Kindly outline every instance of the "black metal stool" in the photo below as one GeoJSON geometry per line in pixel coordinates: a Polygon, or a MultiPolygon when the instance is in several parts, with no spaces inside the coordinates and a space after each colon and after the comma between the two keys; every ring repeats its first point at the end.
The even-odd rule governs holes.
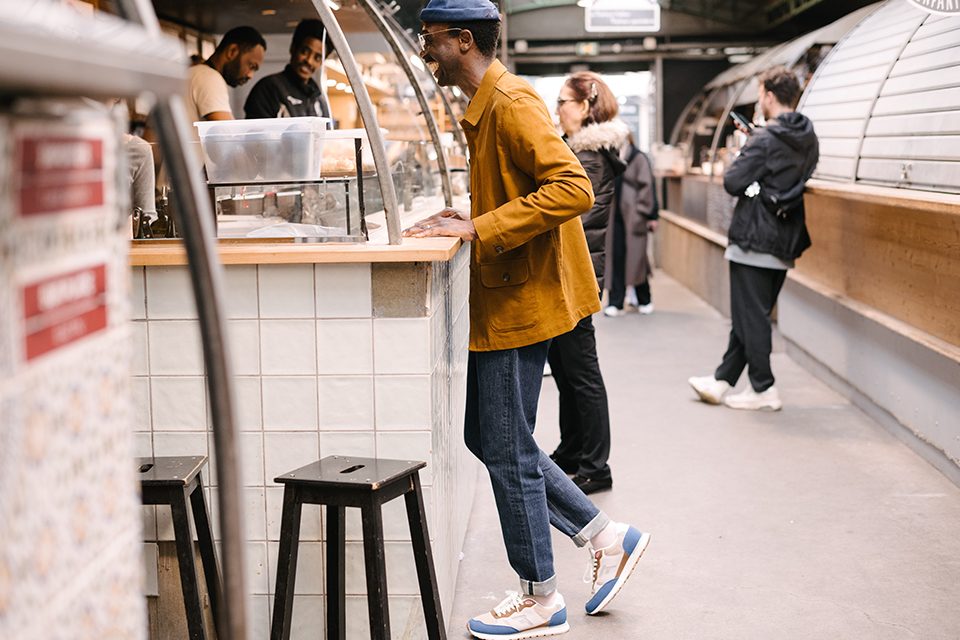
{"type": "Polygon", "coordinates": [[[171,508],[180,575],[190,640],[205,640],[206,636],[203,622],[202,607],[196,570],[187,500],[190,502],[216,633],[220,635],[218,615],[221,598],[220,577],[202,484],[201,469],[206,462],[206,456],[136,458],[140,473],[143,505],[167,505],[171,508]]]}
{"type": "Polygon", "coordinates": [[[381,505],[395,498],[404,495],[427,631],[430,640],[444,640],[445,633],[418,471],[427,463],[394,460],[330,456],[276,478],[276,482],[285,484],[271,640],[288,640],[290,635],[302,504],[326,505],[326,532],[327,640],[345,639],[345,507],[361,508],[367,590],[371,637],[378,640],[390,640],[390,632],[381,505]]]}

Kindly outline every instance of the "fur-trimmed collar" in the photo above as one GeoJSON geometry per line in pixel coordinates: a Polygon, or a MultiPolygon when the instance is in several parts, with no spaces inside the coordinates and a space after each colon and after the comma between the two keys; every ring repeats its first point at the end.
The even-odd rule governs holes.
{"type": "Polygon", "coordinates": [[[616,119],[606,122],[588,125],[566,139],[573,152],[590,151],[598,151],[604,148],[609,148],[618,150],[626,144],[630,132],[628,126],[621,120],[616,119]]]}

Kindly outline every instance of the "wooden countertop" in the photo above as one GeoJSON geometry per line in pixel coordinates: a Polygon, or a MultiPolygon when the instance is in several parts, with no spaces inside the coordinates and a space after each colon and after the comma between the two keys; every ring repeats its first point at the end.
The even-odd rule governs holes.
{"type": "MultiPolygon", "coordinates": [[[[297,243],[289,239],[219,239],[218,244],[221,263],[228,265],[273,264],[358,263],[396,263],[450,261],[463,243],[457,238],[447,237],[425,238],[403,238],[401,245],[388,245],[384,213],[380,211],[367,217],[368,221],[375,223],[367,243],[297,243]]],[[[187,264],[186,253],[180,240],[134,241],[130,252],[130,266],[179,266],[187,264]]],[[[407,228],[417,221],[436,213],[445,207],[441,196],[421,199],[413,210],[401,212],[401,228],[407,228]]],[[[468,197],[455,197],[453,206],[463,212],[471,211],[468,197]]]]}
{"type": "Polygon", "coordinates": [[[906,207],[928,211],[960,215],[960,195],[912,189],[904,189],[820,180],[810,180],[807,184],[806,190],[808,194],[836,197],[870,203],[892,206],[906,207]]]}
{"type": "MultiPolygon", "coordinates": [[[[448,261],[455,255],[461,244],[458,238],[404,238],[402,245],[330,243],[311,243],[230,241],[220,240],[219,253],[222,264],[242,265],[257,264],[281,264],[419,262],[448,261]]],[[[187,264],[186,253],[180,241],[156,241],[151,243],[136,243],[130,248],[130,266],[174,266],[187,264]]]]}

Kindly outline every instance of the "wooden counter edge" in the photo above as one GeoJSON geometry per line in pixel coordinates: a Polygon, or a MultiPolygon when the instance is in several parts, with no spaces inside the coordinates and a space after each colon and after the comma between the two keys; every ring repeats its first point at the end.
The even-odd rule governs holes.
{"type": "MultiPolygon", "coordinates": [[[[318,243],[299,244],[289,243],[240,243],[220,242],[218,247],[221,263],[226,265],[354,263],[389,263],[450,261],[462,244],[458,238],[444,238],[405,239],[401,245],[385,245],[318,243]]],[[[132,244],[130,252],[130,266],[181,266],[187,264],[186,254],[181,242],[172,242],[168,245],[144,245],[132,244]]]]}
{"type": "Polygon", "coordinates": [[[894,317],[880,310],[851,298],[839,292],[810,276],[796,270],[789,270],[787,279],[800,285],[882,326],[889,330],[923,346],[956,363],[960,364],[960,347],[894,317]]]}
{"type": "Polygon", "coordinates": [[[858,184],[834,182],[818,179],[807,182],[807,194],[834,197],[881,205],[910,208],[911,209],[960,215],[960,195],[954,194],[858,184]]]}

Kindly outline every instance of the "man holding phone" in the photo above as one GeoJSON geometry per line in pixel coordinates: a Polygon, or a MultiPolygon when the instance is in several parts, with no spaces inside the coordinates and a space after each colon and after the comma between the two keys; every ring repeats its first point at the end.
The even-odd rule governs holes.
{"type": "MultiPolygon", "coordinates": [[[[692,377],[688,381],[703,402],[746,410],[780,410],[782,405],[770,365],[772,339],[771,314],[788,270],[811,243],[806,226],[802,199],[803,187],[814,171],[819,157],[818,140],[810,120],[793,109],[802,91],[795,74],[783,67],[776,67],[760,75],[758,99],[767,126],[746,131],[750,136],[742,151],[723,177],[725,190],[738,198],[729,232],[729,242],[725,257],[729,261],[732,327],[727,350],[720,365],[712,376],[692,377]],[[750,386],[742,393],[726,395],[737,382],[744,369],[748,368],[750,386]]],[[[748,128],[749,123],[738,114],[731,114],[740,129],[748,128]]]]}
{"type": "Polygon", "coordinates": [[[730,116],[733,121],[736,128],[742,132],[748,135],[752,133],[754,129],[754,125],[745,117],[735,111],[731,111],[730,116]]]}

